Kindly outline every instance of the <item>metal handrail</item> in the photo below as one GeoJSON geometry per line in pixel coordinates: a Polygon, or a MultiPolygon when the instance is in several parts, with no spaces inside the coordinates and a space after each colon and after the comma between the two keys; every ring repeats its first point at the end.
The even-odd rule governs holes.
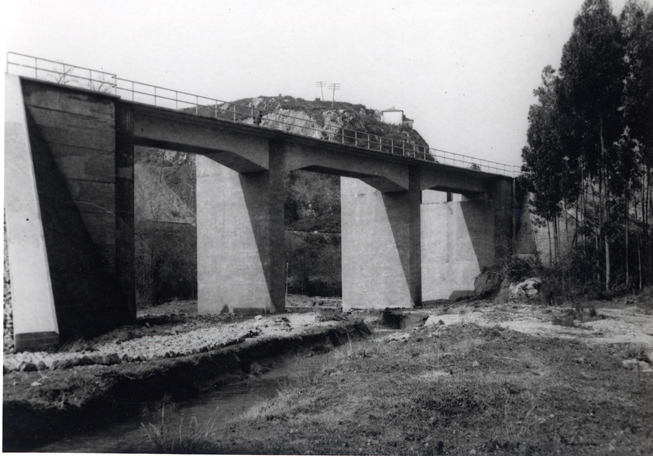
{"type": "Polygon", "coordinates": [[[7,52],[7,73],[14,67],[25,68],[29,71],[34,70],[35,79],[48,79],[41,76],[53,73],[61,75],[59,79],[54,78],[54,82],[68,84],[79,79],[87,81],[86,89],[97,90],[94,84],[98,84],[117,96],[124,92],[135,102],[140,102],[174,110],[182,110],[200,116],[217,118],[241,123],[245,122],[264,128],[289,131],[294,128],[304,132],[313,132],[307,136],[330,142],[337,142],[354,147],[427,161],[483,171],[491,170],[495,173],[514,177],[520,173],[520,167],[491,161],[419,145],[401,140],[387,139],[382,136],[360,131],[341,128],[320,127],[314,120],[308,125],[298,126],[293,120],[297,120],[306,123],[307,119],[295,116],[239,104],[199,95],[117,77],[115,74],[13,52],[7,52]],[[12,61],[11,56],[29,60],[33,65],[12,61]],[[44,65],[61,65],[64,71],[44,67],[44,65]],[[88,75],[73,73],[78,70],[88,71],[88,75]]]}

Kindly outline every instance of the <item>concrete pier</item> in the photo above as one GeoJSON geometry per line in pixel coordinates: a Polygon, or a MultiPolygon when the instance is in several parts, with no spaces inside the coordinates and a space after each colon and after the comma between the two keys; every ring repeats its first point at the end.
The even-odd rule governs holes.
{"type": "Polygon", "coordinates": [[[343,309],[358,308],[413,307],[420,305],[422,299],[420,194],[419,169],[412,167],[409,171],[409,191],[383,193],[359,179],[341,177],[342,263],[343,309]]]}
{"type": "Polygon", "coordinates": [[[200,314],[216,314],[224,312],[252,313],[271,312],[280,312],[285,309],[284,282],[284,194],[283,149],[278,141],[269,141],[269,170],[249,173],[240,173],[206,157],[198,156],[196,161],[197,191],[198,269],[198,310],[200,314]]]}
{"type": "Polygon", "coordinates": [[[455,299],[474,295],[474,280],[484,268],[492,265],[495,257],[494,242],[493,202],[486,198],[470,199],[462,197],[452,201],[430,202],[421,205],[423,260],[422,264],[423,284],[423,299],[426,301],[438,299],[455,299]]]}

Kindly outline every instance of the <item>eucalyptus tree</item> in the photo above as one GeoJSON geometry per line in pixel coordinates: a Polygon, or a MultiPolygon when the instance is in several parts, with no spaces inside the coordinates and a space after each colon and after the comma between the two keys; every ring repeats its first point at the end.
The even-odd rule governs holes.
{"type": "MultiPolygon", "coordinates": [[[[562,210],[560,203],[565,196],[566,163],[563,158],[564,152],[561,137],[562,131],[559,120],[560,114],[558,105],[557,90],[560,81],[552,67],[547,65],[542,72],[542,85],[533,92],[538,100],[537,104],[531,105],[528,116],[529,124],[527,135],[528,145],[523,148],[522,155],[524,162],[522,169],[529,183],[529,189],[535,197],[531,202],[533,213],[546,221],[549,229],[549,223],[554,222],[555,251],[558,252],[557,231],[556,221],[562,210]]],[[[550,229],[549,232],[550,262],[554,256],[551,247],[550,229]]]]}
{"type": "MultiPolygon", "coordinates": [[[[619,19],[624,47],[624,60],[627,70],[624,80],[622,104],[621,109],[626,126],[619,143],[621,154],[620,165],[624,173],[624,212],[626,223],[626,245],[628,246],[629,225],[631,204],[636,220],[641,217],[638,230],[637,243],[638,284],[642,288],[642,250],[648,254],[644,256],[644,265],[650,274],[653,274],[651,266],[653,253],[649,234],[651,207],[651,170],[653,166],[653,12],[648,4],[635,0],[629,0],[624,7],[619,19]]],[[[626,275],[628,279],[629,272],[627,263],[626,275]]],[[[653,275],[648,280],[653,281],[653,275]]]]}
{"type": "Polygon", "coordinates": [[[576,154],[584,175],[589,179],[589,189],[593,197],[598,187],[598,240],[605,254],[605,287],[609,288],[611,279],[610,240],[612,231],[611,216],[612,197],[608,183],[615,169],[612,165],[618,157],[618,149],[615,145],[619,140],[624,127],[620,110],[625,68],[623,42],[618,20],[613,14],[608,0],[586,0],[575,19],[572,35],[564,47],[560,69],[560,89],[563,94],[570,114],[578,120],[575,124],[578,150],[569,152],[576,154]]]}

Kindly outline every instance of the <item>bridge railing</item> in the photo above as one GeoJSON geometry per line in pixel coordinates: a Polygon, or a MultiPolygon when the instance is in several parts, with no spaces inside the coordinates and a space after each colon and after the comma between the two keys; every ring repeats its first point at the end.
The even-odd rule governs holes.
{"type": "Polygon", "coordinates": [[[514,177],[520,173],[519,167],[423,146],[412,142],[388,138],[370,133],[330,126],[321,126],[310,118],[277,111],[270,111],[249,105],[241,105],[226,101],[117,77],[111,73],[12,52],[7,52],[7,72],[24,76],[101,92],[110,93],[132,101],[184,112],[204,117],[209,117],[284,131],[313,138],[393,155],[409,157],[417,159],[514,177]]]}
{"type": "Polygon", "coordinates": [[[13,52],[7,52],[7,73],[10,73],[61,84],[74,86],[90,90],[114,94],[116,93],[116,75],[108,72],[87,68],[13,52]]]}

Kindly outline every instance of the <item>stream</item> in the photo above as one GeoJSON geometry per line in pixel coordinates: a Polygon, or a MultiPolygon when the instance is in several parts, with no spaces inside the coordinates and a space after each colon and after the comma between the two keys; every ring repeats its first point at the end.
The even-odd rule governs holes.
{"type": "MultiPolygon", "coordinates": [[[[195,418],[201,427],[211,419],[218,434],[228,426],[230,422],[241,415],[251,407],[275,396],[279,389],[290,382],[295,382],[305,373],[316,372],[325,364],[332,360],[336,351],[351,348],[342,346],[330,352],[311,356],[303,356],[299,355],[285,359],[267,372],[202,393],[188,400],[165,405],[165,421],[170,432],[178,434],[181,426],[183,434],[187,433],[191,419],[195,418]]],[[[144,410],[143,414],[119,419],[107,426],[57,440],[32,451],[55,453],[111,453],[154,452],[154,448],[141,424],[147,420],[160,428],[161,418],[161,408],[153,409],[156,404],[143,403],[144,410]],[[148,404],[150,408],[150,420],[144,419],[148,404]]],[[[374,331],[376,337],[396,331],[384,328],[374,331]]],[[[363,340],[350,343],[353,347],[367,342],[363,340]]]]}

